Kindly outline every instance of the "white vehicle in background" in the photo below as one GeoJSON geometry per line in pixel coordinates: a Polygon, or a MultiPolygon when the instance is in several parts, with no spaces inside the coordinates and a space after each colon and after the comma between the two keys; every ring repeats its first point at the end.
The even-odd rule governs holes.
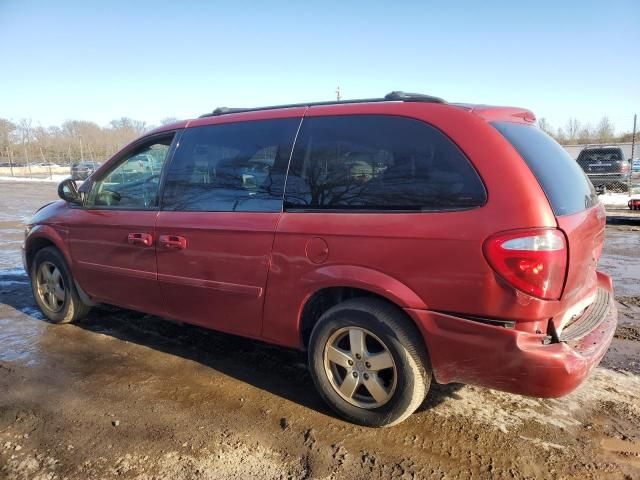
{"type": "Polygon", "coordinates": [[[632,160],[632,165],[631,176],[633,183],[637,183],[640,182],[640,158],[635,158],[637,159],[632,160]]]}

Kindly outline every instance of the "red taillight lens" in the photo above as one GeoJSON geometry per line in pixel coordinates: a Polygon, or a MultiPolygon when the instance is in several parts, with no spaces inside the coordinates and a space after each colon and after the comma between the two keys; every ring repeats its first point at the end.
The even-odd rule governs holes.
{"type": "Polygon", "coordinates": [[[484,248],[484,253],[487,260],[496,273],[515,288],[536,297],[544,299],[557,299],[561,297],[567,266],[567,249],[565,237],[561,231],[549,229],[537,229],[533,230],[505,232],[492,236],[485,241],[484,248]]]}

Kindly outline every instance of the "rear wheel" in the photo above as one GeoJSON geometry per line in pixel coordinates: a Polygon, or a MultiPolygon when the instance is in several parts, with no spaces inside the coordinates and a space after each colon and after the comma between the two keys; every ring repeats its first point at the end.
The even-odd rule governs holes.
{"type": "Polygon", "coordinates": [[[47,247],[38,251],[32,263],[30,275],[34,297],[41,311],[53,323],[69,323],[86,316],[91,307],[83,303],[79,296],[67,265],[61,253],[54,247],[47,247]]]}
{"type": "Polygon", "coordinates": [[[333,307],[323,314],[312,332],[309,348],[309,363],[314,381],[323,399],[340,415],[350,421],[367,426],[390,426],[398,423],[410,416],[423,401],[430,385],[431,375],[421,334],[401,310],[386,302],[378,299],[359,298],[346,301],[333,307]]]}

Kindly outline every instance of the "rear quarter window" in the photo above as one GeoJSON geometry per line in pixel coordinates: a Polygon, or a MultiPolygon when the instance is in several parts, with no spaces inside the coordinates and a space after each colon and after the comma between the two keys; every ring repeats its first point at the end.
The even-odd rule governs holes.
{"type": "Polygon", "coordinates": [[[362,211],[433,211],[467,209],[483,205],[487,199],[484,186],[471,164],[455,144],[435,128],[420,121],[404,117],[379,115],[308,117],[303,121],[293,154],[286,187],[285,204],[287,209],[362,211]]]}
{"type": "Polygon", "coordinates": [[[558,143],[536,126],[506,122],[495,122],[491,123],[513,146],[525,161],[537,179],[545,193],[556,216],[568,215],[582,211],[592,207],[598,203],[598,198],[593,186],[580,167],[558,143]]]}

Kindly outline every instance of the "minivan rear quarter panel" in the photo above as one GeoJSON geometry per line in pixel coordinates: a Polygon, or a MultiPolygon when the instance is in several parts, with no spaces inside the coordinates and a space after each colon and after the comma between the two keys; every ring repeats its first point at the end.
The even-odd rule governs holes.
{"type": "MultiPolygon", "coordinates": [[[[535,331],[546,326],[546,320],[562,310],[563,302],[544,301],[519,293],[499,279],[484,259],[482,247],[485,238],[499,231],[537,227],[556,227],[556,220],[545,196],[536,179],[514,148],[484,119],[464,109],[437,104],[401,103],[318,106],[309,108],[305,117],[336,115],[399,115],[421,120],[439,129],[463,151],[484,182],[488,199],[484,206],[463,211],[410,213],[284,212],[278,225],[265,304],[263,336],[272,341],[291,346],[300,346],[299,326],[300,314],[306,300],[322,287],[343,286],[377,290],[376,284],[362,275],[362,268],[381,273],[406,285],[425,304],[421,307],[406,301],[399,306],[480,316],[521,320],[517,328],[535,331]],[[307,258],[305,250],[308,240],[320,237],[327,243],[328,256],[319,266],[307,258]],[[342,272],[357,266],[359,274],[342,277],[323,274],[329,266],[340,266],[342,272]]],[[[397,301],[392,291],[382,295],[397,301]]]]}

